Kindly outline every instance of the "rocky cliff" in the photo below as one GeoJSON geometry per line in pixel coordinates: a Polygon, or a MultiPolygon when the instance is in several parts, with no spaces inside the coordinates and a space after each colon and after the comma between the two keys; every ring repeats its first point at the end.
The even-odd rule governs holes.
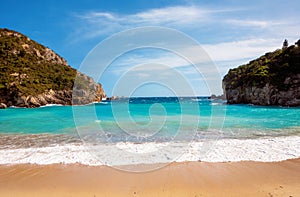
{"type": "Polygon", "coordinates": [[[65,60],[50,49],[32,40],[23,34],[7,29],[0,29],[0,108],[3,108],[11,106],[26,107],[37,107],[48,104],[57,104],[68,105],[75,104],[77,105],[90,103],[94,101],[100,101],[105,94],[100,83],[95,83],[93,79],[83,74],[78,72],[67,64],[65,60]],[[79,85],[74,86],[74,83],[79,85]]]}
{"type": "Polygon", "coordinates": [[[241,103],[245,104],[266,105],[295,106],[300,106],[300,51],[299,40],[296,44],[287,48],[279,49],[271,53],[267,53],[259,58],[237,68],[229,70],[228,74],[223,78],[223,87],[228,104],[237,104],[241,103]]]}

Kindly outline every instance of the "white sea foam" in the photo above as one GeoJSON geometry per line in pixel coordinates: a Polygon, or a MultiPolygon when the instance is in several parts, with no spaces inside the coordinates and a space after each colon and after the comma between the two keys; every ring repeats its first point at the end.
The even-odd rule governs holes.
{"type": "Polygon", "coordinates": [[[300,136],[291,136],[287,137],[266,138],[254,139],[223,139],[216,141],[211,141],[210,145],[212,145],[205,155],[203,150],[204,142],[196,142],[188,143],[178,142],[168,151],[172,152],[168,155],[175,155],[178,157],[171,157],[166,154],[156,154],[162,152],[171,143],[153,143],[153,142],[137,144],[128,142],[124,143],[96,145],[91,148],[82,144],[69,144],[50,147],[46,147],[14,149],[4,149],[0,150],[0,164],[24,164],[26,163],[43,165],[59,163],[70,164],[79,163],[92,166],[103,165],[122,165],[135,164],[166,163],[174,161],[180,162],[187,161],[225,162],[234,161],[255,161],[270,162],[286,160],[300,157],[300,136]],[[94,155],[91,150],[96,150],[98,157],[94,155]],[[183,155],[182,150],[187,150],[183,155]]]}
{"type": "Polygon", "coordinates": [[[65,105],[59,104],[47,104],[43,106],[39,106],[42,108],[45,107],[52,107],[63,106],[65,105]]]}

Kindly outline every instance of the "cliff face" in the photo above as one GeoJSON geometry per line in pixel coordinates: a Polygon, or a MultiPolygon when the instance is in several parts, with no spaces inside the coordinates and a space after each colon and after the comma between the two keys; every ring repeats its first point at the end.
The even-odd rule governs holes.
{"type": "Polygon", "coordinates": [[[265,54],[265,55],[247,64],[234,69],[230,69],[228,73],[223,80],[223,87],[228,104],[238,104],[242,103],[244,104],[267,105],[294,106],[300,106],[300,46],[294,45],[285,49],[277,50],[274,52],[265,54]]]}
{"type": "Polygon", "coordinates": [[[37,107],[48,104],[60,104],[64,105],[79,104],[86,104],[95,101],[100,101],[105,94],[102,88],[101,84],[95,83],[93,79],[83,74],[78,72],[67,64],[65,60],[50,49],[17,32],[6,29],[0,29],[0,97],[1,109],[7,106],[30,107],[37,107]],[[84,87],[76,86],[74,92],[81,91],[80,95],[75,94],[76,99],[72,100],[73,94],[73,88],[76,77],[79,78],[81,83],[86,85],[84,87]]]}

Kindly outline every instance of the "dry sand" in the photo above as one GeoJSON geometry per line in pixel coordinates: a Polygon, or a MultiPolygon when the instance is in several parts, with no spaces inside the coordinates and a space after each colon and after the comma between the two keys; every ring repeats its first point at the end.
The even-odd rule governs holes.
{"type": "Polygon", "coordinates": [[[22,165],[0,166],[0,197],[44,197],[53,196],[79,197],[128,196],[166,196],[170,197],[179,196],[189,196],[193,197],[208,196],[265,196],[269,197],[274,196],[287,196],[300,197],[300,159],[295,159],[281,162],[271,163],[249,162],[237,162],[217,163],[195,162],[173,163],[159,170],[145,173],[132,173],[119,171],[109,167],[103,166],[94,167],[78,165],[47,165],[43,166],[35,165],[22,165]]]}

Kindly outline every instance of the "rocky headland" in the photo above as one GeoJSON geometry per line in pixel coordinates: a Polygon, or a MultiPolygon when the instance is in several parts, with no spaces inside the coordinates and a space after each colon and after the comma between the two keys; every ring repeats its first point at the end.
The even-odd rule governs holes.
{"type": "Polygon", "coordinates": [[[69,66],[66,61],[52,50],[32,40],[26,36],[18,32],[6,29],[0,29],[0,108],[4,108],[12,106],[21,107],[37,107],[49,104],[74,105],[78,105],[87,104],[96,101],[101,101],[102,97],[106,96],[101,84],[97,83],[91,78],[69,66]]]}
{"type": "Polygon", "coordinates": [[[300,106],[300,40],[290,47],[286,46],[273,52],[267,53],[259,58],[237,68],[230,69],[228,73],[223,80],[223,88],[228,104],[249,104],[269,106],[269,105],[290,106],[300,106]]]}

